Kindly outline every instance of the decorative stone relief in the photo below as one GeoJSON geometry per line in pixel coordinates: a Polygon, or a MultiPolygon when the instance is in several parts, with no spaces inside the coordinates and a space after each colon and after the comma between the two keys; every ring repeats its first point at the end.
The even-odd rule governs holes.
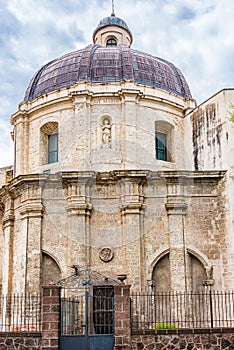
{"type": "Polygon", "coordinates": [[[102,126],[102,138],[103,148],[111,148],[111,124],[109,118],[104,118],[102,126]]]}
{"type": "Polygon", "coordinates": [[[100,259],[105,262],[108,262],[112,260],[114,256],[114,254],[113,250],[109,247],[104,247],[100,250],[99,255],[100,259]]]}

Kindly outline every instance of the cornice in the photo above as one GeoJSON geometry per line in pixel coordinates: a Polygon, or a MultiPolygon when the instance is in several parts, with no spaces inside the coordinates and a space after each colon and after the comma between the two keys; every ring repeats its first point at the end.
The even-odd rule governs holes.
{"type": "Polygon", "coordinates": [[[41,217],[43,216],[44,208],[42,204],[38,201],[33,201],[27,201],[20,206],[19,211],[19,212],[22,216],[22,218],[31,217],[41,217]]]}
{"type": "Polygon", "coordinates": [[[196,180],[211,181],[223,178],[227,172],[226,170],[220,171],[200,171],[170,170],[166,171],[136,170],[116,170],[108,172],[82,171],[73,171],[59,172],[55,174],[34,174],[20,175],[13,179],[6,185],[0,188],[0,199],[7,194],[11,194],[16,188],[25,183],[36,182],[55,181],[62,180],[63,182],[67,180],[67,181],[76,180],[74,181],[93,180],[99,180],[102,182],[108,180],[118,180],[123,178],[136,179],[155,180],[153,179],[163,178],[167,179],[168,183],[174,183],[178,181],[190,179],[196,180]]]}
{"type": "Polygon", "coordinates": [[[59,89],[43,95],[32,101],[24,101],[20,103],[18,111],[11,116],[11,123],[14,124],[16,119],[17,119],[21,116],[27,116],[39,110],[64,102],[76,102],[80,99],[88,103],[92,103],[96,98],[109,97],[119,98],[121,102],[134,102],[139,103],[143,101],[154,103],[159,103],[174,108],[183,112],[188,108],[195,109],[195,103],[193,99],[186,99],[171,92],[168,92],[158,87],[153,87],[141,84],[131,80],[124,80],[126,81],[107,83],[93,83],[85,81],[78,82],[72,86],[59,89]]]}

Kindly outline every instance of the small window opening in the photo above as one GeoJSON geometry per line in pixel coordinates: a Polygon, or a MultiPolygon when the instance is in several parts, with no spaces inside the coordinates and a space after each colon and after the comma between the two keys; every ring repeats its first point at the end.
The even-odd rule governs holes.
{"type": "Polygon", "coordinates": [[[156,131],[155,139],[156,157],[156,159],[160,160],[167,161],[167,135],[163,133],[157,132],[156,131]]]}
{"type": "Polygon", "coordinates": [[[58,133],[53,133],[55,134],[48,135],[48,163],[53,163],[58,162],[58,133]]]}
{"type": "Polygon", "coordinates": [[[108,39],[106,43],[106,47],[110,47],[117,46],[117,42],[116,39],[112,38],[110,39],[108,39]]]}

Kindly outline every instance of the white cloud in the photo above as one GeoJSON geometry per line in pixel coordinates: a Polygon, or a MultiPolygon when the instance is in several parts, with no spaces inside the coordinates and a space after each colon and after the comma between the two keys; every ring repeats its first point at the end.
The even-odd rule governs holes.
{"type": "MultiPolygon", "coordinates": [[[[234,50],[233,27],[234,2],[229,0],[127,0],[115,0],[115,13],[126,21],[133,34],[133,47],[138,49],[166,59],[172,62],[182,70],[190,86],[193,96],[200,102],[222,88],[234,86],[234,50]]],[[[0,140],[1,144],[0,161],[0,167],[12,162],[13,156],[8,155],[12,152],[12,142],[9,135],[11,128],[9,121],[11,114],[17,110],[18,103],[22,100],[27,86],[34,72],[47,62],[70,51],[81,48],[92,42],[92,34],[100,19],[111,14],[111,0],[68,0],[64,1],[56,0],[0,0],[0,103],[0,140]]]]}

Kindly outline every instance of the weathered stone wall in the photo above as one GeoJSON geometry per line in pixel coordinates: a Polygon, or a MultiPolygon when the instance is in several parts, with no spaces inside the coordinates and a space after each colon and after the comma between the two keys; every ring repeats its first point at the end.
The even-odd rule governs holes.
{"type": "Polygon", "coordinates": [[[41,334],[39,333],[8,333],[0,332],[0,350],[10,350],[14,349],[29,350],[41,350],[41,334]]]}
{"type": "MultiPolygon", "coordinates": [[[[222,200],[224,193],[219,192],[225,188],[220,178],[204,172],[193,176],[185,181],[181,180],[184,184],[179,188],[175,189],[176,183],[176,173],[171,177],[170,181],[175,180],[175,184],[169,184],[165,177],[158,178],[151,176],[148,186],[145,189],[146,205],[146,209],[144,213],[144,230],[145,262],[148,269],[147,274],[145,279],[149,281],[152,277],[153,269],[156,263],[165,255],[170,253],[170,261],[175,269],[178,264],[179,259],[178,251],[175,251],[175,261],[172,262],[172,257],[171,250],[180,244],[182,263],[184,266],[183,252],[185,248],[189,254],[196,257],[206,271],[207,279],[211,273],[211,268],[213,265],[213,276],[210,276],[215,279],[215,288],[222,288],[222,284],[223,276],[220,267],[222,263],[221,256],[221,251],[217,248],[217,244],[225,241],[225,229],[220,230],[221,221],[223,224],[228,217],[224,209],[222,200]],[[172,220],[171,229],[171,235],[169,231],[168,218],[172,220]],[[174,207],[174,215],[170,214],[170,206],[174,207]],[[168,212],[165,209],[165,205],[169,205],[168,212]],[[174,194],[168,194],[168,191],[174,192],[174,194]],[[184,214],[178,211],[183,210],[184,205],[184,214]],[[175,205],[179,206],[177,212],[175,205]]],[[[190,278],[187,282],[187,287],[192,290],[197,284],[196,277],[192,286],[190,278]]],[[[186,269],[188,274],[190,267],[190,263],[187,259],[187,264],[186,269]]],[[[178,274],[174,271],[179,284],[181,273],[178,274]]],[[[200,288],[202,285],[203,277],[200,281],[200,288]]],[[[169,270],[165,275],[170,276],[169,270]]]]}
{"type": "MultiPolygon", "coordinates": [[[[2,220],[3,212],[3,208],[0,208],[0,261],[3,261],[3,250],[4,244],[3,227],[2,220]]],[[[3,264],[0,264],[0,294],[1,296],[2,288],[2,274],[3,264]]]]}
{"type": "MultiPolygon", "coordinates": [[[[148,335],[144,334],[132,335],[132,345],[128,345],[124,349],[139,350],[169,350],[167,349],[180,350],[203,350],[207,349],[212,350],[230,350],[234,349],[234,330],[230,328],[229,332],[219,331],[215,330],[205,334],[204,330],[200,331],[189,331],[183,334],[183,332],[175,334],[174,330],[173,333],[164,334],[148,335]]],[[[29,350],[41,350],[41,334],[31,334],[29,333],[25,334],[19,333],[15,334],[11,333],[0,333],[0,350],[10,350],[14,349],[29,350]]],[[[120,345],[115,347],[116,349],[124,347],[120,345]]]]}
{"type": "Polygon", "coordinates": [[[5,185],[12,180],[13,176],[13,168],[12,166],[8,166],[6,167],[0,168],[0,188],[5,185]]]}
{"type": "MultiPolygon", "coordinates": [[[[126,273],[133,290],[148,291],[155,273],[155,267],[163,257],[169,254],[169,263],[162,273],[170,279],[170,288],[176,290],[184,290],[187,282],[187,290],[199,289],[206,278],[215,280],[215,289],[232,289],[232,260],[225,258],[223,252],[230,249],[226,222],[230,221],[226,208],[224,192],[226,180],[223,172],[168,172],[117,171],[108,173],[82,172],[69,172],[52,175],[30,175],[16,179],[9,186],[9,191],[13,190],[15,194],[11,204],[14,208],[14,240],[12,240],[12,250],[4,249],[3,270],[12,285],[12,292],[19,292],[25,288],[24,283],[26,277],[28,291],[39,290],[42,276],[41,251],[52,259],[59,280],[73,273],[71,265],[87,266],[115,279],[117,273],[126,273]],[[15,268],[9,274],[11,261],[15,268]]],[[[5,279],[3,292],[7,294],[7,279],[5,279]]],[[[158,280],[163,281],[159,275],[158,280]]]]}
{"type": "Polygon", "coordinates": [[[231,170],[233,164],[231,156],[234,148],[233,136],[233,124],[228,119],[229,115],[228,113],[231,109],[231,103],[233,103],[234,95],[234,89],[224,89],[203,103],[192,112],[187,118],[190,118],[192,125],[194,166],[196,170],[227,169],[231,170]]]}
{"type": "MultiPolygon", "coordinates": [[[[233,219],[234,211],[234,187],[233,174],[234,170],[233,159],[234,144],[233,131],[234,133],[233,124],[229,119],[229,112],[234,99],[234,89],[224,89],[216,94],[196,108],[186,117],[185,123],[188,127],[188,119],[190,119],[192,126],[192,136],[194,168],[201,171],[214,169],[227,170],[225,181],[223,185],[221,201],[219,203],[219,208],[223,208],[223,213],[220,212],[213,223],[213,227],[219,227],[220,237],[220,254],[222,254],[222,261],[218,268],[222,276],[225,276],[225,281],[222,288],[233,288],[234,273],[233,272],[233,266],[229,266],[228,262],[233,261],[234,257],[233,247],[234,245],[234,223],[233,219]]],[[[218,254],[218,250],[211,234],[212,228],[206,228],[210,230],[209,237],[209,242],[210,246],[209,251],[218,254]]],[[[204,198],[207,203],[207,209],[209,200],[204,198]]],[[[216,259],[214,265],[218,264],[216,259]]],[[[219,277],[215,275],[216,281],[219,277]]],[[[210,215],[208,209],[207,215],[210,215]]],[[[219,192],[220,186],[217,190],[219,192]]],[[[214,203],[211,205],[214,207],[214,203]]]]}
{"type": "Polygon", "coordinates": [[[155,332],[151,331],[139,332],[136,334],[132,335],[132,350],[166,350],[170,349],[203,350],[207,349],[214,350],[229,350],[234,349],[234,329],[208,329],[210,330],[202,329],[197,329],[189,330],[182,330],[174,331],[176,330],[160,331],[155,332]]]}
{"type": "Polygon", "coordinates": [[[15,126],[16,144],[16,175],[49,171],[53,172],[68,170],[87,170],[104,171],[116,169],[157,169],[161,168],[170,169],[184,168],[184,159],[185,149],[183,121],[185,107],[194,107],[194,101],[185,99],[162,90],[136,84],[136,83],[125,82],[111,84],[105,87],[101,84],[78,83],[76,87],[53,92],[34,101],[21,103],[20,110],[11,118],[15,126]],[[49,123],[58,123],[58,150],[59,154],[57,163],[45,164],[46,157],[43,153],[47,153],[46,138],[42,135],[43,125],[49,123]],[[170,126],[168,130],[168,150],[170,154],[168,162],[159,161],[155,159],[155,122],[165,123],[170,126]],[[110,140],[106,143],[103,139],[103,122],[106,117],[110,118],[109,130],[110,140]]]}

